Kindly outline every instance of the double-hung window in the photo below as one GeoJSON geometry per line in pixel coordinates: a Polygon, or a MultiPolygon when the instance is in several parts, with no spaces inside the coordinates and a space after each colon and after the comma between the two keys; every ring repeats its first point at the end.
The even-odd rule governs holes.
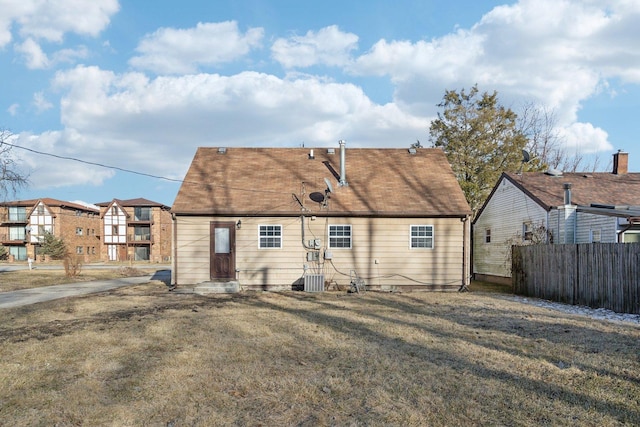
{"type": "Polygon", "coordinates": [[[329,248],[336,248],[351,249],[352,245],[352,232],[351,225],[329,225],[329,248]]]}
{"type": "Polygon", "coordinates": [[[282,225],[259,225],[259,248],[264,249],[282,248],[282,225]]]}
{"type": "Polygon", "coordinates": [[[433,249],[434,245],[434,227],[431,225],[410,225],[410,248],[414,248],[433,249]]]}

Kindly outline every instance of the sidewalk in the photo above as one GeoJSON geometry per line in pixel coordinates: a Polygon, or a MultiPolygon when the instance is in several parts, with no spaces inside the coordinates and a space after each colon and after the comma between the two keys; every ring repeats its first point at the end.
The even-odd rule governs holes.
{"type": "Polygon", "coordinates": [[[35,303],[49,301],[66,297],[82,295],[101,292],[121,287],[146,283],[153,280],[158,280],[168,283],[170,279],[170,271],[162,270],[151,275],[136,277],[129,277],[117,279],[91,281],[87,282],[73,283],[36,288],[26,289],[0,293],[0,309],[7,308],[18,307],[35,303]]]}

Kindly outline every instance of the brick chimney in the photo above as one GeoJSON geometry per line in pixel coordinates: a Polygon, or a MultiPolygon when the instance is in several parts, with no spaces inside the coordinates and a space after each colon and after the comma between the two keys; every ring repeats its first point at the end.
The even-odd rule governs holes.
{"type": "Polygon", "coordinates": [[[613,154],[613,169],[612,173],[618,175],[623,175],[628,173],[628,153],[621,151],[623,150],[618,150],[618,152],[613,154]]]}

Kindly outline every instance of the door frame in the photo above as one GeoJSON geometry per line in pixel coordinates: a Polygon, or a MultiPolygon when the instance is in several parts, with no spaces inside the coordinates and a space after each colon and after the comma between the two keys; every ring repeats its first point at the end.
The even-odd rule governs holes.
{"type": "Polygon", "coordinates": [[[235,231],[236,223],[231,221],[210,221],[210,280],[236,280],[236,275],[235,252],[236,246],[235,231]],[[229,277],[217,277],[215,270],[216,253],[215,250],[215,228],[227,228],[229,232],[229,277]]]}

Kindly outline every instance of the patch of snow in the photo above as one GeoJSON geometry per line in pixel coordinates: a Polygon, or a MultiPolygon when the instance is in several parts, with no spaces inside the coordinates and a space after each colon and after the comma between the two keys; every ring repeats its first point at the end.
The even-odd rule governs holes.
{"type": "Polygon", "coordinates": [[[570,314],[586,316],[594,319],[603,320],[614,322],[625,322],[640,325],[640,315],[636,314],[618,313],[607,309],[601,308],[594,309],[589,307],[565,304],[541,299],[523,297],[514,295],[515,296],[505,296],[505,298],[515,301],[540,307],[554,310],[570,314]]]}
{"type": "Polygon", "coordinates": [[[89,203],[84,201],[78,200],[70,202],[73,203],[84,206],[90,208],[98,210],[100,210],[100,209],[97,205],[89,203]]]}

